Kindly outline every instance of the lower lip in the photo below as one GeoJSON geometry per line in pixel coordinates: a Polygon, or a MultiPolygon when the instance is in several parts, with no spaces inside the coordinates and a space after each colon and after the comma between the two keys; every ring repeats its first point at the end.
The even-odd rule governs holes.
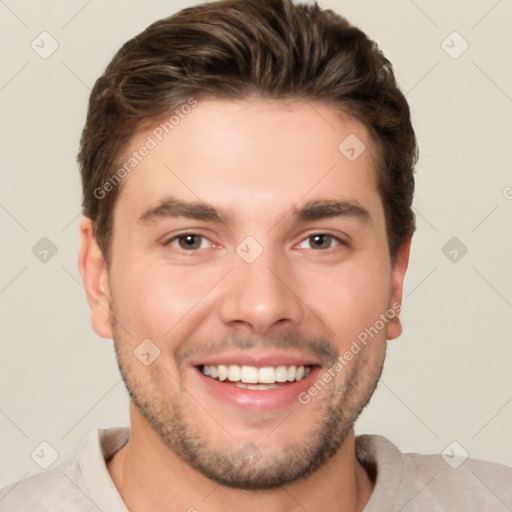
{"type": "Polygon", "coordinates": [[[298,399],[299,395],[309,389],[320,371],[320,367],[313,367],[308,376],[297,382],[286,384],[277,388],[265,390],[253,390],[240,388],[233,384],[227,384],[204,375],[199,368],[194,367],[195,372],[209,392],[217,398],[237,408],[248,410],[262,410],[269,411],[283,408],[298,403],[300,403],[298,399]]]}

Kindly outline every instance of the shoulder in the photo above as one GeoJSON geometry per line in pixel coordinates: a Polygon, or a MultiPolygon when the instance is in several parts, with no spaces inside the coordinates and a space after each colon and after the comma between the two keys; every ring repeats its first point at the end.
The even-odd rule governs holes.
{"type": "Polygon", "coordinates": [[[443,457],[439,454],[425,455],[414,453],[403,454],[404,470],[414,475],[419,484],[423,485],[426,495],[445,499],[449,505],[457,505],[467,510],[510,510],[512,506],[512,468],[500,464],[476,459],[450,456],[443,457]]]}
{"type": "Polygon", "coordinates": [[[512,468],[499,464],[475,459],[437,454],[402,453],[394,444],[382,436],[365,435],[356,437],[356,454],[361,463],[375,472],[376,476],[374,492],[375,499],[384,497],[404,512],[427,510],[449,510],[458,509],[466,512],[483,510],[508,511],[512,509],[512,468]]]}
{"type": "Polygon", "coordinates": [[[67,510],[88,511],[91,503],[83,489],[83,482],[80,478],[74,461],[68,461],[54,468],[21,480],[0,489],[0,512],[15,512],[49,511],[64,510],[60,506],[64,506],[67,510]]]}
{"type": "Polygon", "coordinates": [[[126,509],[111,479],[105,462],[128,441],[129,429],[124,426],[104,429],[95,429],[85,438],[76,456],[72,459],[44,472],[25,478],[0,489],[0,512],[41,512],[45,511],[60,512],[85,512],[103,510],[126,512],[126,509]]]}

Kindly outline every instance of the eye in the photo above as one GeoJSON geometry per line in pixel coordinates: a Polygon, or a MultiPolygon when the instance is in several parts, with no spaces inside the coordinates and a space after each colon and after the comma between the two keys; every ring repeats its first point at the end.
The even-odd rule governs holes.
{"type": "Polygon", "coordinates": [[[209,242],[207,238],[201,235],[194,233],[184,233],[174,237],[167,241],[164,245],[174,246],[187,251],[192,251],[207,248],[209,242]]]}
{"type": "Polygon", "coordinates": [[[299,246],[301,248],[307,248],[302,244],[309,243],[311,248],[321,250],[327,250],[339,245],[343,245],[345,243],[335,236],[323,233],[318,233],[310,236],[303,240],[299,246]]]}

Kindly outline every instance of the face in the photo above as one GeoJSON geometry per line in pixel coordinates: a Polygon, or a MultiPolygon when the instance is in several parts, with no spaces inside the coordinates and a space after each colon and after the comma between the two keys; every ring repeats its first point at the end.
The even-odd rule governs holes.
{"type": "Polygon", "coordinates": [[[109,307],[93,307],[93,324],[99,335],[114,338],[119,364],[141,425],[155,432],[170,450],[219,484],[242,488],[273,488],[310,474],[336,453],[374,389],[383,365],[386,341],[401,334],[397,314],[407,257],[403,254],[392,267],[388,252],[383,205],[378,194],[372,142],[365,127],[355,119],[337,114],[325,104],[285,103],[266,100],[235,102],[204,99],[166,135],[154,128],[134,136],[126,153],[127,159],[151,139],[156,143],[125,179],[114,209],[110,269],[101,271],[109,307]],[[338,147],[348,135],[355,136],[366,148],[357,158],[338,147]]]}

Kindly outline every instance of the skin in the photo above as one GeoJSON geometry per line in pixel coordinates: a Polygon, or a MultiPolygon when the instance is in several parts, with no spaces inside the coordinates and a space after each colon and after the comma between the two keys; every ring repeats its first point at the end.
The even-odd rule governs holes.
{"type": "MultiPolygon", "coordinates": [[[[257,99],[236,102],[205,98],[133,169],[124,183],[114,208],[110,267],[106,265],[87,218],[82,219],[79,266],[89,300],[93,328],[98,335],[114,340],[120,368],[131,393],[131,439],[108,464],[109,473],[130,511],[234,510],[307,511],[363,510],[375,484],[355,456],[353,422],[372,394],[381,371],[387,342],[402,334],[398,317],[390,321],[307,405],[295,400],[280,407],[265,408],[265,403],[252,403],[243,408],[214,395],[194,364],[209,357],[246,354],[256,357],[286,354],[317,363],[315,383],[363,330],[373,325],[385,311],[402,301],[403,282],[409,258],[410,239],[401,247],[394,265],[390,261],[382,202],[377,191],[374,144],[362,123],[321,103],[283,102],[257,99]],[[170,195],[180,200],[210,203],[233,217],[225,222],[177,217],[158,218],[147,224],[139,221],[142,214],[170,195]],[[292,211],[314,200],[349,201],[368,211],[367,219],[347,215],[311,220],[295,220],[292,211]],[[132,353],[143,339],[150,339],[161,353],[150,366],[144,366],[132,353]],[[355,134],[367,149],[351,162],[337,148],[349,134],[355,134]],[[264,251],[249,264],[235,250],[250,235],[264,251]],[[201,235],[192,251],[176,236],[185,232],[201,235]],[[242,460],[239,453],[248,445],[257,451],[256,460],[242,460]],[[314,234],[327,234],[337,238],[322,238],[318,248],[314,234]],[[228,475],[232,483],[219,483],[220,473],[228,475]],[[262,490],[247,489],[252,477],[262,490]]],[[[125,155],[141,147],[152,129],[134,135],[125,155]]]]}

